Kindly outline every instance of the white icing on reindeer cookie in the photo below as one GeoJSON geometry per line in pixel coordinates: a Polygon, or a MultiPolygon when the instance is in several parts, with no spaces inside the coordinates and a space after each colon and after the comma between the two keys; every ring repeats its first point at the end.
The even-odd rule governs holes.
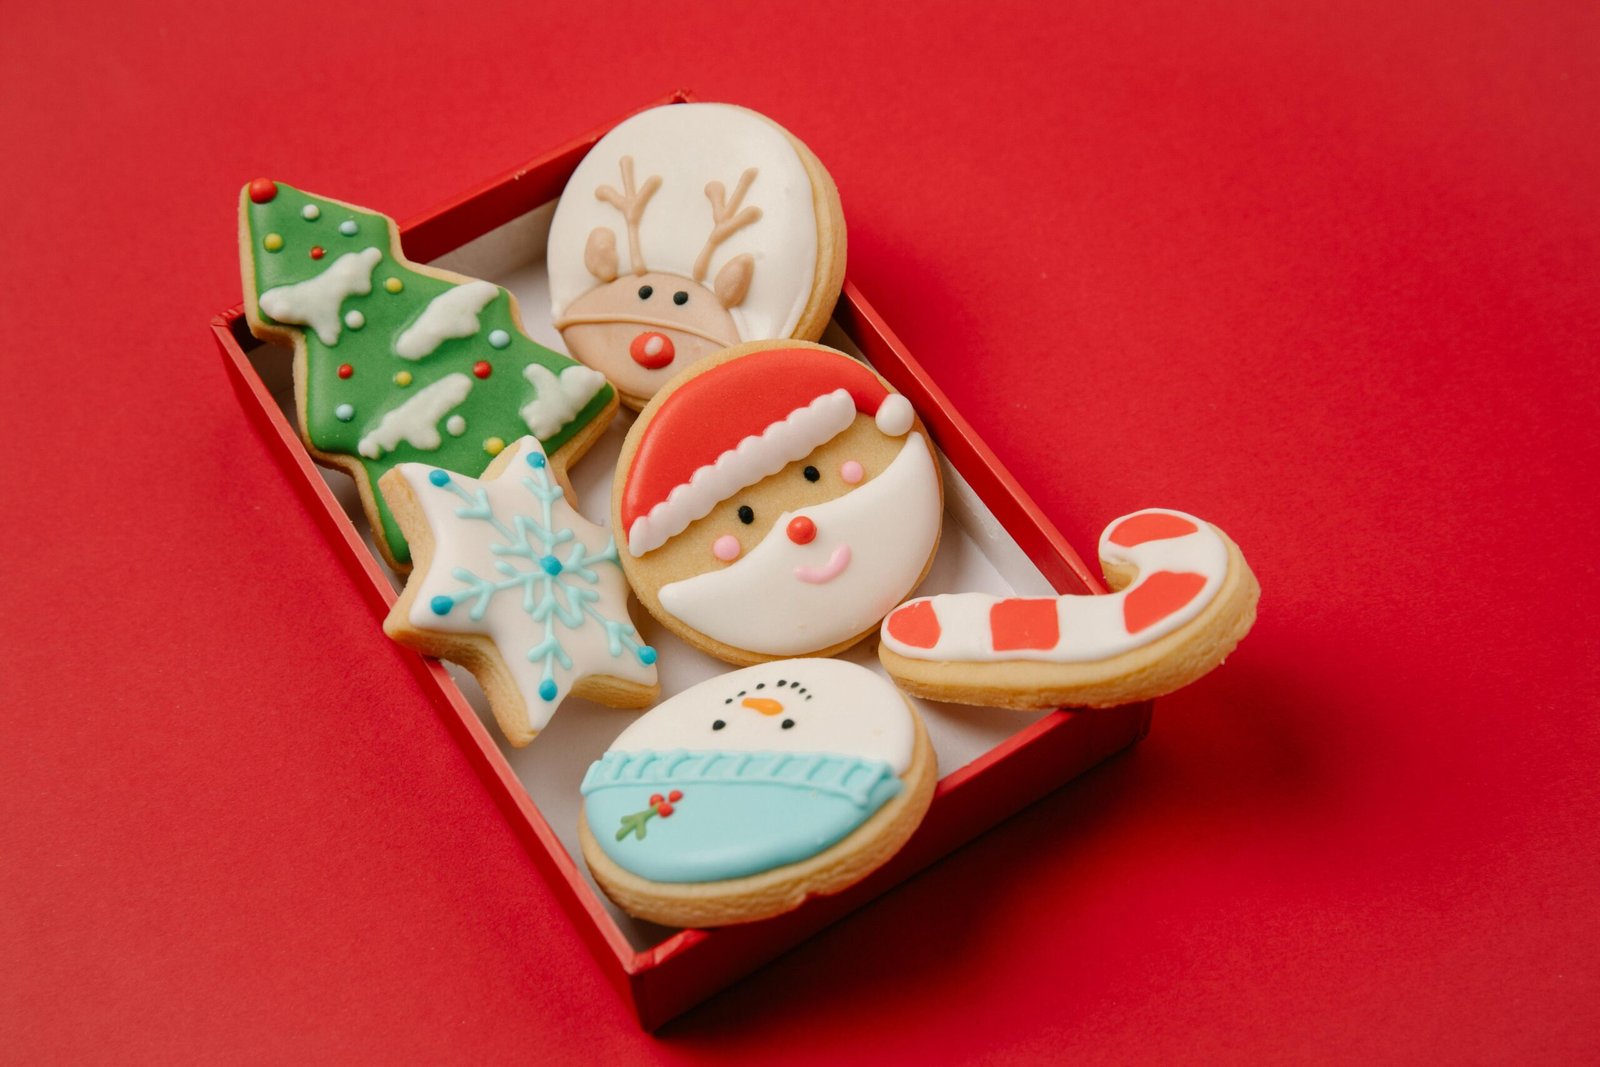
{"type": "Polygon", "coordinates": [[[641,403],[692,361],[743,341],[794,337],[815,298],[820,256],[832,255],[831,216],[818,217],[817,203],[835,204],[830,183],[825,197],[795,142],[776,124],[746,109],[718,104],[683,104],[655,108],[628,119],[600,140],[572,175],[552,221],[547,255],[554,320],[573,356],[606,374],[626,398],[641,403]]]}

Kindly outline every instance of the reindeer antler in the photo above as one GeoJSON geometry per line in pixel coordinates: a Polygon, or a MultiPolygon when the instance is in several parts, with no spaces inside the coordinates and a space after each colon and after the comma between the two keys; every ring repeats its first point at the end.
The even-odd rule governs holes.
{"type": "Polygon", "coordinates": [[[633,163],[631,156],[623,156],[619,162],[623,181],[623,192],[619,193],[614,187],[600,185],[595,194],[597,198],[613,205],[623,216],[627,224],[631,267],[634,275],[643,275],[647,270],[643,261],[639,235],[639,220],[648,201],[661,184],[661,176],[655,175],[648,178],[641,188],[635,189],[633,163]]]}
{"type": "Polygon", "coordinates": [[[706,244],[695,261],[692,277],[696,281],[702,281],[706,275],[714,249],[736,231],[760,219],[763,215],[759,208],[751,207],[740,210],[742,200],[757,175],[757,168],[749,168],[743,172],[730,199],[725,199],[725,188],[721,182],[715,181],[706,184],[705,193],[712,206],[714,226],[706,244]]]}

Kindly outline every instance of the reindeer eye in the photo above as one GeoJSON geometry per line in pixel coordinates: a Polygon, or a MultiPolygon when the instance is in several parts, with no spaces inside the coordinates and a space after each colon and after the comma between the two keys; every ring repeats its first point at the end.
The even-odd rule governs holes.
{"type": "Polygon", "coordinates": [[[737,515],[742,523],[748,525],[753,523],[754,519],[754,513],[752,508],[747,505],[741,505],[737,511],[737,515]]]}
{"type": "Polygon", "coordinates": [[[638,291],[638,295],[641,300],[649,299],[653,293],[653,287],[649,285],[642,285],[638,291]]]}
{"type": "Polygon", "coordinates": [[[817,482],[820,478],[820,473],[816,467],[808,465],[803,470],[803,475],[808,482],[817,482]]]}
{"type": "Polygon", "coordinates": [[[674,304],[681,306],[687,303],[690,295],[685,291],[680,291],[674,293],[673,298],[674,304]]]}

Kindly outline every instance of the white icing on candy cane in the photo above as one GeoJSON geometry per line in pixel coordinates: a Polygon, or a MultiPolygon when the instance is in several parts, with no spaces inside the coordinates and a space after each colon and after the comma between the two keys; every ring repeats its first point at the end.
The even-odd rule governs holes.
{"type": "Polygon", "coordinates": [[[943,662],[977,662],[1028,661],[1066,663],[1103,661],[1152,643],[1196,618],[1216,596],[1228,574],[1229,556],[1226,544],[1209,524],[1183,512],[1149,509],[1114,520],[1102,533],[1099,552],[1103,562],[1137,567],[1138,578],[1117,593],[1102,596],[1074,595],[1041,598],[1003,597],[972,593],[917,598],[896,609],[882,623],[883,646],[907,658],[943,662]]]}
{"type": "Polygon", "coordinates": [[[431,300],[414,322],[401,333],[395,344],[395,354],[407,359],[418,360],[431,354],[446,340],[474,336],[480,328],[479,313],[500,293],[498,287],[486,281],[474,281],[452,287],[431,300]]]}
{"type": "Polygon", "coordinates": [[[319,275],[293,284],[278,286],[261,293],[258,299],[259,308],[278,322],[311,327],[325,346],[337,345],[344,324],[340,314],[343,301],[352,295],[365,295],[371,292],[371,274],[383,255],[378,248],[370,248],[343,254],[319,275]]]}

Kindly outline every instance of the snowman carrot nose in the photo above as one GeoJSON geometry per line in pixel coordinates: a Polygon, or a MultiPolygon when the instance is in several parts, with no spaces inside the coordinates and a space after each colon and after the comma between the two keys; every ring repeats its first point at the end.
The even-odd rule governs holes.
{"type": "Polygon", "coordinates": [[[779,714],[784,710],[782,705],[779,701],[768,698],[748,697],[741,701],[742,706],[752,709],[766,716],[773,716],[779,714]]]}

